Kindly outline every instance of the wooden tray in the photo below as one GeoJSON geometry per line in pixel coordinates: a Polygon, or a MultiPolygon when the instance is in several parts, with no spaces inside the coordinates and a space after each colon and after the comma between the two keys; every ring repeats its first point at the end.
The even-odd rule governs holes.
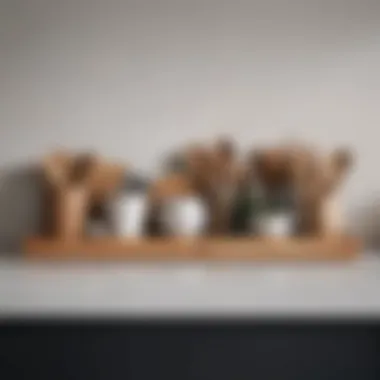
{"type": "Polygon", "coordinates": [[[24,250],[27,258],[34,259],[87,260],[136,260],[159,261],[197,260],[214,261],[222,260],[239,261],[243,260],[258,261],[269,260],[273,261],[306,260],[310,261],[333,260],[347,260],[357,257],[361,247],[359,240],[349,236],[322,238],[269,239],[245,238],[208,238],[193,240],[167,238],[159,239],[125,240],[114,238],[99,238],[77,241],[69,241],[51,240],[37,237],[33,237],[26,240],[24,250]]]}

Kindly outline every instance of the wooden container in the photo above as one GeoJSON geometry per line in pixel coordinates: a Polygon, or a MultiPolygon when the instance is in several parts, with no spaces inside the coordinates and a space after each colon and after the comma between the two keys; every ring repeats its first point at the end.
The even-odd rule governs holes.
{"type": "Polygon", "coordinates": [[[42,194],[42,219],[41,234],[47,237],[55,237],[59,239],[79,239],[83,237],[85,225],[95,210],[102,209],[123,179],[125,172],[125,166],[107,162],[96,154],[90,153],[75,154],[65,151],[57,151],[48,156],[43,160],[41,168],[43,189],[42,194]]]}
{"type": "Polygon", "coordinates": [[[76,240],[83,239],[88,207],[88,190],[83,186],[72,186],[56,189],[55,216],[56,224],[56,234],[59,239],[68,240],[76,240]]]}

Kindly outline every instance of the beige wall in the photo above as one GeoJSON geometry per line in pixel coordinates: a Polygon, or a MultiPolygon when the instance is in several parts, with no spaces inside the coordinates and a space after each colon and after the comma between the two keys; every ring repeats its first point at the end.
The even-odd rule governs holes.
{"type": "MultiPolygon", "coordinates": [[[[296,136],[314,141],[329,149],[339,143],[351,145],[360,158],[345,192],[345,206],[353,212],[371,203],[380,187],[380,177],[376,171],[380,157],[378,143],[380,116],[380,2],[376,0],[311,0],[193,1],[143,0],[139,1],[91,0],[0,0],[0,164],[6,168],[35,160],[57,144],[75,148],[93,147],[110,156],[133,162],[138,169],[153,172],[158,169],[158,159],[171,148],[190,139],[210,138],[219,133],[234,134],[244,148],[286,137],[296,136]]],[[[0,237],[14,241],[32,220],[21,213],[16,217],[4,219],[0,237]]],[[[15,193],[8,189],[4,198],[6,178],[4,174],[0,208],[7,206],[7,215],[12,213],[10,201],[15,193]]],[[[19,194],[26,204],[33,203],[19,194]]]]}

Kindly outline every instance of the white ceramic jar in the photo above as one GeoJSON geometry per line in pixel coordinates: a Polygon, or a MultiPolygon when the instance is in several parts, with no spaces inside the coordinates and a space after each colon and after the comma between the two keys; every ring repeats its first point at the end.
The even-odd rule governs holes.
{"type": "Polygon", "coordinates": [[[193,237],[201,235],[205,228],[209,218],[208,217],[207,209],[203,201],[199,197],[191,196],[185,196],[183,197],[178,197],[168,200],[163,206],[161,218],[165,232],[171,235],[187,237],[193,237]]]}
{"type": "Polygon", "coordinates": [[[135,192],[137,193],[129,193],[121,195],[114,201],[112,206],[113,226],[117,235],[121,237],[129,237],[133,238],[140,237],[144,234],[144,230],[148,207],[147,195],[144,193],[135,192]]]}
{"type": "Polygon", "coordinates": [[[294,213],[290,212],[280,212],[276,213],[270,213],[260,216],[255,222],[256,226],[256,230],[260,236],[275,237],[286,237],[290,236],[294,233],[295,223],[294,213]]]}

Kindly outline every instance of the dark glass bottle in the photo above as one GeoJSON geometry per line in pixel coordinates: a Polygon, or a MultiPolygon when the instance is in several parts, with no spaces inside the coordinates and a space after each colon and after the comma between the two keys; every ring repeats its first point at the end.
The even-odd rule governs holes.
{"type": "Polygon", "coordinates": [[[234,235],[250,235],[255,233],[254,228],[254,221],[260,214],[263,211],[265,199],[262,190],[258,185],[254,185],[246,188],[238,193],[236,197],[235,202],[232,213],[231,224],[231,230],[234,235]]]}

